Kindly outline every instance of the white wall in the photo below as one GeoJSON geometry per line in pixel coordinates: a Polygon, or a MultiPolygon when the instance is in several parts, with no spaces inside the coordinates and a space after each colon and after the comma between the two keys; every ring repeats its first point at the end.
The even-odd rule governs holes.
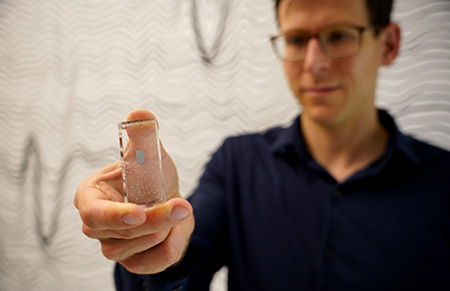
{"type": "MultiPolygon", "coordinates": [[[[81,232],[81,222],[72,201],[77,187],[84,178],[105,165],[118,159],[117,122],[124,120],[128,112],[135,108],[145,108],[154,112],[159,119],[162,140],[178,167],[183,195],[188,195],[192,191],[208,157],[227,135],[259,130],[278,124],[287,124],[299,111],[285,83],[281,68],[271,51],[267,36],[276,33],[271,0],[186,0],[134,1],[44,0],[36,1],[2,0],[0,4],[0,232],[0,290],[113,290],[112,271],[113,264],[102,257],[98,242],[86,238],[81,232]],[[205,58],[210,57],[209,63],[202,59],[199,43],[206,48],[205,58]]],[[[395,66],[381,71],[378,104],[392,112],[406,131],[450,150],[450,2],[446,0],[398,0],[394,16],[404,27],[402,53],[395,66]]],[[[214,281],[214,290],[225,290],[224,273],[214,281]]]]}

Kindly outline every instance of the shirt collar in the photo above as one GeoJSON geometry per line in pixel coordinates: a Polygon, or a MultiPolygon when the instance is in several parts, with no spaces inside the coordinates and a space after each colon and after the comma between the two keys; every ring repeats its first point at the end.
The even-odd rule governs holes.
{"type": "Polygon", "coordinates": [[[279,157],[291,162],[297,161],[309,157],[309,154],[307,150],[301,129],[300,122],[300,116],[297,116],[289,127],[281,129],[278,135],[275,139],[271,147],[271,152],[277,157],[279,157]]]}
{"type": "MultiPolygon", "coordinates": [[[[271,151],[276,156],[293,161],[293,159],[300,160],[311,159],[306,146],[300,127],[300,116],[297,116],[289,127],[282,129],[278,136],[275,139],[271,147],[271,151]]],[[[419,162],[419,158],[415,152],[412,139],[408,138],[400,132],[393,118],[387,111],[379,109],[379,120],[389,133],[390,138],[385,152],[384,157],[389,157],[389,159],[395,155],[400,154],[416,164],[419,162]]]]}
{"type": "Polygon", "coordinates": [[[390,136],[385,154],[391,157],[397,154],[401,154],[402,155],[415,164],[419,163],[419,158],[417,154],[414,149],[414,140],[408,137],[401,133],[391,115],[387,111],[383,110],[379,110],[379,119],[381,123],[385,128],[388,132],[390,136]]]}

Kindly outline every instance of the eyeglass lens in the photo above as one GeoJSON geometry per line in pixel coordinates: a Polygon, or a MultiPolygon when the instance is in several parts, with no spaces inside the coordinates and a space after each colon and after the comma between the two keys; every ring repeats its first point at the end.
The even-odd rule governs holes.
{"type": "Polygon", "coordinates": [[[344,57],[349,56],[356,52],[359,47],[361,28],[342,26],[338,27],[334,27],[323,30],[316,36],[303,32],[281,36],[273,39],[274,47],[278,56],[282,59],[288,60],[293,59],[303,59],[309,39],[316,37],[318,38],[323,53],[330,57],[344,57]]]}

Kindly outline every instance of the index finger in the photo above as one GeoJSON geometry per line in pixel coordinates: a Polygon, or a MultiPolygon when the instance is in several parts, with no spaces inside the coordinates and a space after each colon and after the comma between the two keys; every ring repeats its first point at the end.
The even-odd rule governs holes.
{"type": "Polygon", "coordinates": [[[83,223],[88,227],[93,230],[118,229],[130,227],[130,225],[137,225],[144,222],[146,218],[142,207],[132,203],[123,203],[123,196],[112,186],[108,183],[103,181],[98,183],[92,182],[91,185],[83,187],[83,184],[78,190],[76,196],[75,205],[78,209],[83,223]]]}
{"type": "MultiPolygon", "coordinates": [[[[124,216],[119,209],[108,209],[109,214],[103,216],[106,220],[102,225],[108,227],[104,229],[100,229],[98,223],[96,229],[89,228],[86,224],[83,229],[84,233],[91,238],[100,239],[108,239],[112,238],[125,239],[130,239],[168,230],[188,217],[193,217],[192,208],[187,200],[180,198],[174,198],[163,204],[149,208],[140,207],[134,204],[137,208],[139,214],[144,213],[144,223],[140,222],[134,225],[131,225],[129,220],[131,215],[133,215],[133,219],[136,219],[136,213],[127,212],[124,216]],[[110,223],[116,219],[117,223],[110,223]],[[123,223],[119,223],[121,219],[123,223]]],[[[134,224],[138,220],[133,220],[134,224]]]]}

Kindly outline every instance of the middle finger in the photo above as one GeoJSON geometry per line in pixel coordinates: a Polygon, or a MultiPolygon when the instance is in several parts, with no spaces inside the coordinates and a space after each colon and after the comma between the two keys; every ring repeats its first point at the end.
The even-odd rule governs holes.
{"type": "Polygon", "coordinates": [[[167,237],[170,231],[169,230],[165,230],[160,232],[154,233],[131,239],[116,239],[112,238],[100,240],[102,247],[102,252],[104,256],[108,259],[118,261],[126,259],[133,255],[143,252],[159,244],[164,241],[167,237]]]}

